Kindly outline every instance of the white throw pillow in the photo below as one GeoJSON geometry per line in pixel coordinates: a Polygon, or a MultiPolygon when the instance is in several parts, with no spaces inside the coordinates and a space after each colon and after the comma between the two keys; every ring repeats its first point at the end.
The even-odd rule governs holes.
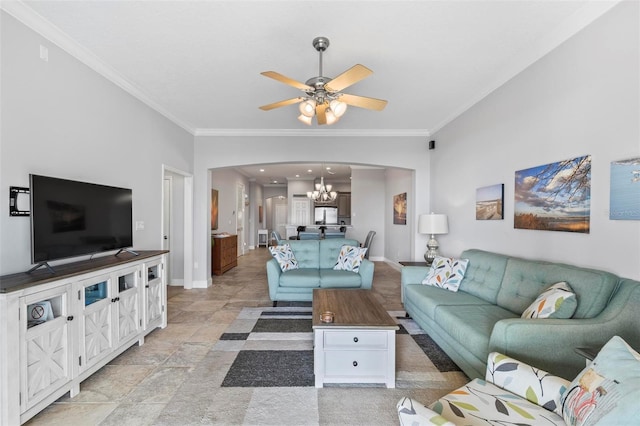
{"type": "Polygon", "coordinates": [[[333,269],[336,270],[342,270],[349,271],[357,273],[368,248],[362,248],[354,246],[347,245],[343,245],[341,248],[338,259],[333,269]]]}
{"type": "Polygon", "coordinates": [[[577,307],[576,295],[571,288],[566,282],[559,282],[551,286],[541,293],[531,305],[522,313],[521,318],[529,319],[554,318],[568,319],[572,317],[577,307]]]}
{"type": "Polygon", "coordinates": [[[289,244],[278,246],[273,246],[269,247],[270,252],[279,264],[280,267],[283,272],[290,270],[298,269],[298,263],[289,244]]]}
{"type": "Polygon", "coordinates": [[[458,259],[436,256],[422,284],[439,287],[450,291],[457,292],[466,271],[469,261],[468,259],[458,259]]]}

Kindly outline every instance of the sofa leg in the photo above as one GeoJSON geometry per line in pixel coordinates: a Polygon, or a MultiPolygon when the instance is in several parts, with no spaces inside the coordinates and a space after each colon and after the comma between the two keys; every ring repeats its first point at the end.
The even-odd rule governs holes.
{"type": "Polygon", "coordinates": [[[407,313],[409,312],[405,312],[405,318],[411,318],[411,316],[407,313]]]}
{"type": "Polygon", "coordinates": [[[273,307],[277,307],[277,301],[273,301],[273,307]]]}

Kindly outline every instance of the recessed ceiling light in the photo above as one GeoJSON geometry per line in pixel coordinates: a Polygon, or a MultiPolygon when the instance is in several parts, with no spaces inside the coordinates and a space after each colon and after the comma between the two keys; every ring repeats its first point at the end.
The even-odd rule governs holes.
{"type": "Polygon", "coordinates": [[[274,180],[273,183],[276,184],[279,182],[276,180],[274,180]]]}
{"type": "Polygon", "coordinates": [[[312,173],[312,169],[308,169],[307,171],[308,173],[312,173]]]}
{"type": "Polygon", "coordinates": [[[331,168],[332,167],[328,166],[327,165],[326,170],[331,170],[331,168]]]}
{"type": "Polygon", "coordinates": [[[295,177],[298,178],[301,176],[298,174],[296,174],[295,177]]]}
{"type": "Polygon", "coordinates": [[[260,172],[264,172],[266,170],[264,169],[259,169],[260,172]]]}

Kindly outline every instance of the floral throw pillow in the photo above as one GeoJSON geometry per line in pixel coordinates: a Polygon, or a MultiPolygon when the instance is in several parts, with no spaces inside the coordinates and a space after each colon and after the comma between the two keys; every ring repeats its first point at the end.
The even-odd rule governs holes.
{"type": "Polygon", "coordinates": [[[460,259],[448,258],[436,256],[426,276],[422,282],[422,284],[439,287],[450,291],[457,292],[466,271],[469,261],[468,259],[460,259]]]}
{"type": "Polygon", "coordinates": [[[343,245],[341,248],[338,259],[333,269],[336,270],[342,270],[349,271],[357,273],[368,248],[362,248],[354,246],[347,245],[343,245]]]}
{"type": "Polygon", "coordinates": [[[575,294],[569,285],[565,282],[559,282],[551,286],[541,293],[531,305],[522,313],[521,318],[529,319],[542,318],[554,318],[567,319],[572,317],[577,307],[577,300],[575,294]]]}
{"type": "Polygon", "coordinates": [[[298,263],[291,248],[289,244],[278,246],[270,246],[269,249],[273,257],[275,258],[283,272],[290,270],[298,269],[298,263]]]}
{"type": "Polygon", "coordinates": [[[573,381],[567,390],[560,396],[558,406],[567,425],[574,426],[607,425],[637,425],[640,414],[640,355],[636,352],[619,336],[615,336],[605,344],[591,364],[582,371],[573,381]]]}

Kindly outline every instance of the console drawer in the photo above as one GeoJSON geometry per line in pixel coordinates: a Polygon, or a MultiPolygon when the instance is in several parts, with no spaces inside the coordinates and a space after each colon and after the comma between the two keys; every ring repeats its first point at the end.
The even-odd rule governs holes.
{"type": "Polygon", "coordinates": [[[351,350],[364,349],[387,349],[387,331],[364,331],[358,330],[356,331],[325,331],[324,336],[324,346],[325,350],[336,349],[347,349],[351,350]]]}
{"type": "MultiPolygon", "coordinates": [[[[340,377],[378,377],[385,378],[386,374],[388,355],[387,351],[328,351],[324,353],[325,361],[325,378],[340,377]]],[[[384,379],[379,380],[383,383],[384,379]]]]}

